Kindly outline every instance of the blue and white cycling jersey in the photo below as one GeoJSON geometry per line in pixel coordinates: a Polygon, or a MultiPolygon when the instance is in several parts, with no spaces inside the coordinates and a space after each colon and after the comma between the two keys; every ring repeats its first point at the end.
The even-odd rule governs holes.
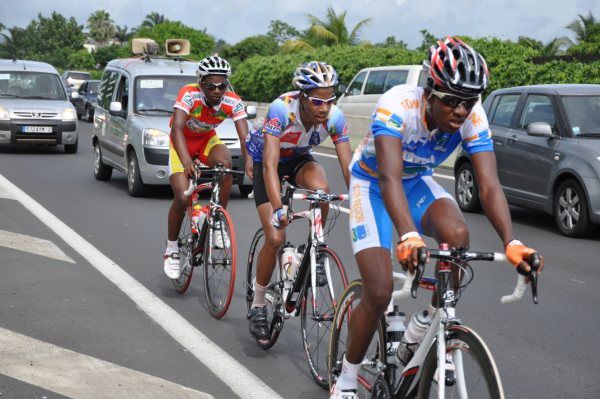
{"type": "Polygon", "coordinates": [[[262,127],[248,135],[246,141],[247,150],[254,162],[262,162],[265,134],[269,134],[280,138],[280,162],[285,162],[310,152],[311,148],[320,144],[330,135],[334,144],[349,141],[345,119],[342,113],[334,104],[331,108],[326,123],[319,125],[314,125],[307,132],[300,118],[299,105],[299,91],[295,91],[284,94],[270,104],[265,118],[262,127]]]}
{"type": "Polygon", "coordinates": [[[352,174],[361,178],[377,182],[377,167],[374,138],[379,135],[387,135],[400,138],[403,144],[404,175],[402,179],[409,179],[414,177],[431,175],[434,168],[442,163],[454,150],[461,143],[466,151],[471,155],[479,152],[493,151],[493,146],[487,118],[480,102],[475,105],[465,122],[457,133],[443,132],[436,129],[430,133],[425,121],[425,110],[427,102],[424,96],[424,88],[405,85],[400,85],[394,87],[382,95],[372,116],[372,124],[355,152],[351,166],[352,174]]]}

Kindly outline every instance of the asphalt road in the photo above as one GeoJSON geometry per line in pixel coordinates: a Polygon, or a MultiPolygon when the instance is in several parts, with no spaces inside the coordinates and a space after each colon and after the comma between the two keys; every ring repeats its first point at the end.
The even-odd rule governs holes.
{"type": "MultiPolygon", "coordinates": [[[[167,212],[171,199],[170,189],[156,188],[145,198],[128,197],[125,176],[115,171],[110,182],[95,181],[92,172],[91,124],[79,122],[80,145],[78,154],[66,155],[61,148],[27,147],[0,147],[0,173],[42,206],[28,208],[0,190],[0,230],[50,241],[73,262],[50,258],[0,245],[0,328],[0,338],[15,332],[30,347],[39,341],[94,359],[140,373],[139,397],[159,397],[154,384],[174,391],[161,397],[183,397],[173,393],[184,387],[210,394],[217,398],[248,397],[238,386],[252,380],[260,393],[270,389],[285,398],[325,398],[328,394],[314,385],[307,369],[300,336],[299,320],[288,320],[279,341],[269,351],[261,350],[249,336],[242,289],[248,245],[259,224],[253,202],[233,192],[229,207],[238,236],[238,271],[235,296],[226,318],[216,321],[207,313],[201,277],[196,274],[189,291],[180,297],[162,271],[167,212]],[[76,251],[68,231],[46,227],[32,212],[44,214],[44,208],[100,252],[76,251]],[[104,255],[135,281],[116,284],[92,265],[101,262],[104,255]],[[133,299],[125,293],[133,286],[141,295],[133,299]],[[235,363],[244,367],[218,374],[235,363]],[[180,342],[187,337],[199,337],[197,342],[180,342]],[[176,335],[181,332],[201,332],[197,335],[176,335]]],[[[475,279],[463,294],[457,311],[463,321],[479,332],[493,352],[503,380],[507,398],[600,398],[598,377],[600,346],[600,320],[597,309],[600,293],[594,287],[599,284],[600,234],[588,239],[569,239],[558,234],[549,215],[515,208],[512,212],[515,236],[544,254],[548,264],[540,280],[540,305],[533,305],[529,292],[519,304],[501,305],[498,298],[512,290],[517,275],[507,264],[475,263],[475,279]]],[[[3,398],[40,398],[85,397],[38,376],[44,360],[39,351],[29,355],[14,351],[14,341],[0,341],[0,389],[3,398]],[[28,370],[13,365],[27,357],[28,370]]],[[[473,250],[502,250],[500,241],[483,214],[467,214],[473,250]]],[[[351,277],[358,277],[347,230],[348,216],[342,212],[327,242],[339,254],[351,277]]],[[[328,172],[332,191],[343,191],[342,175],[334,158],[317,156],[328,172]]],[[[110,396],[125,389],[98,365],[98,372],[106,382],[94,397],[110,396]]],[[[401,306],[408,313],[426,307],[427,295],[422,296],[401,306]]],[[[290,227],[291,238],[304,238],[306,226],[299,223],[290,227]]],[[[453,179],[440,177],[438,181],[452,193],[453,179]]],[[[64,359],[69,370],[72,354],[64,359]]]]}

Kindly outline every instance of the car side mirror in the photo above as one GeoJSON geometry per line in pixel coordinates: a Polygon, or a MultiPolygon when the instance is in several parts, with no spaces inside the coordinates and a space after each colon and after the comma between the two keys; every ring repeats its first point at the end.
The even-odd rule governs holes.
{"type": "Polygon", "coordinates": [[[339,84],[341,85],[338,85],[337,90],[338,94],[346,94],[347,86],[343,84],[339,84]]]}
{"type": "Polygon", "coordinates": [[[248,120],[249,119],[255,119],[257,116],[257,111],[256,106],[250,105],[248,106],[246,106],[246,111],[248,120]]]}
{"type": "Polygon", "coordinates": [[[527,134],[531,136],[553,138],[555,133],[552,132],[552,128],[548,123],[544,122],[531,122],[527,127],[527,134]]]}
{"type": "Polygon", "coordinates": [[[74,91],[70,93],[71,98],[74,99],[78,99],[80,96],[78,92],[74,91]]]}
{"type": "Polygon", "coordinates": [[[116,116],[124,118],[126,117],[126,112],[122,110],[122,106],[121,102],[116,102],[116,101],[110,103],[109,111],[110,115],[116,116]]]}

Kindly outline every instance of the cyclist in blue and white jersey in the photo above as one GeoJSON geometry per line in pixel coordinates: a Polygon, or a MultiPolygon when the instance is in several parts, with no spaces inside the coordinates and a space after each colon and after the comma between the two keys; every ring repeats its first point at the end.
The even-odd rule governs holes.
{"type": "MultiPolygon", "coordinates": [[[[255,339],[269,339],[269,333],[265,297],[266,288],[270,281],[276,262],[276,257],[284,239],[284,228],[289,223],[287,217],[282,211],[280,178],[286,175],[292,184],[302,188],[329,190],[325,169],[311,156],[311,148],[320,144],[329,136],[333,141],[346,183],[350,180],[349,164],[352,157],[345,119],[342,113],[333,103],[335,99],[334,88],[338,82],[337,74],[333,67],[323,62],[312,61],[299,66],[295,71],[292,83],[299,91],[286,93],[271,103],[262,127],[248,136],[246,142],[247,150],[253,159],[253,186],[255,203],[265,235],[265,242],[258,255],[254,298],[249,315],[250,331],[255,339]]],[[[328,207],[323,206],[323,220],[326,219],[328,207]]]]}
{"type": "MultiPolygon", "coordinates": [[[[465,247],[469,245],[469,232],[464,218],[454,199],[432,177],[433,169],[444,161],[460,143],[469,154],[476,176],[484,212],[501,239],[511,263],[522,270],[529,271],[529,267],[524,260],[535,251],[514,238],[508,206],[497,177],[496,164],[488,122],[479,97],[488,85],[488,70],[483,57],[459,39],[448,37],[430,48],[429,60],[424,63],[428,74],[428,85],[424,88],[402,85],[394,87],[382,95],[373,114],[370,129],[355,152],[351,167],[350,196],[350,229],[353,248],[363,283],[363,292],[360,304],[352,313],[347,348],[343,361],[342,372],[333,389],[332,398],[356,399],[357,372],[371,340],[377,323],[390,302],[393,286],[391,257],[393,228],[401,239],[396,248],[398,258],[403,267],[412,271],[417,264],[417,248],[425,246],[420,234],[432,237],[439,243],[447,243],[452,247],[465,247]]],[[[428,311],[431,315],[437,306],[435,294],[428,311]]]]}

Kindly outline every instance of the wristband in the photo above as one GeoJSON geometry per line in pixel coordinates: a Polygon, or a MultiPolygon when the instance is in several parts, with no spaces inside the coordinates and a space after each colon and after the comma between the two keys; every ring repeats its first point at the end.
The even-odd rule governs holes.
{"type": "Polygon", "coordinates": [[[411,231],[404,234],[400,237],[400,242],[403,242],[409,238],[413,237],[416,238],[420,238],[420,236],[418,232],[414,231],[411,231]]]}
{"type": "Polygon", "coordinates": [[[511,245],[523,245],[522,242],[516,239],[514,239],[510,240],[506,245],[505,248],[511,245]]]}

